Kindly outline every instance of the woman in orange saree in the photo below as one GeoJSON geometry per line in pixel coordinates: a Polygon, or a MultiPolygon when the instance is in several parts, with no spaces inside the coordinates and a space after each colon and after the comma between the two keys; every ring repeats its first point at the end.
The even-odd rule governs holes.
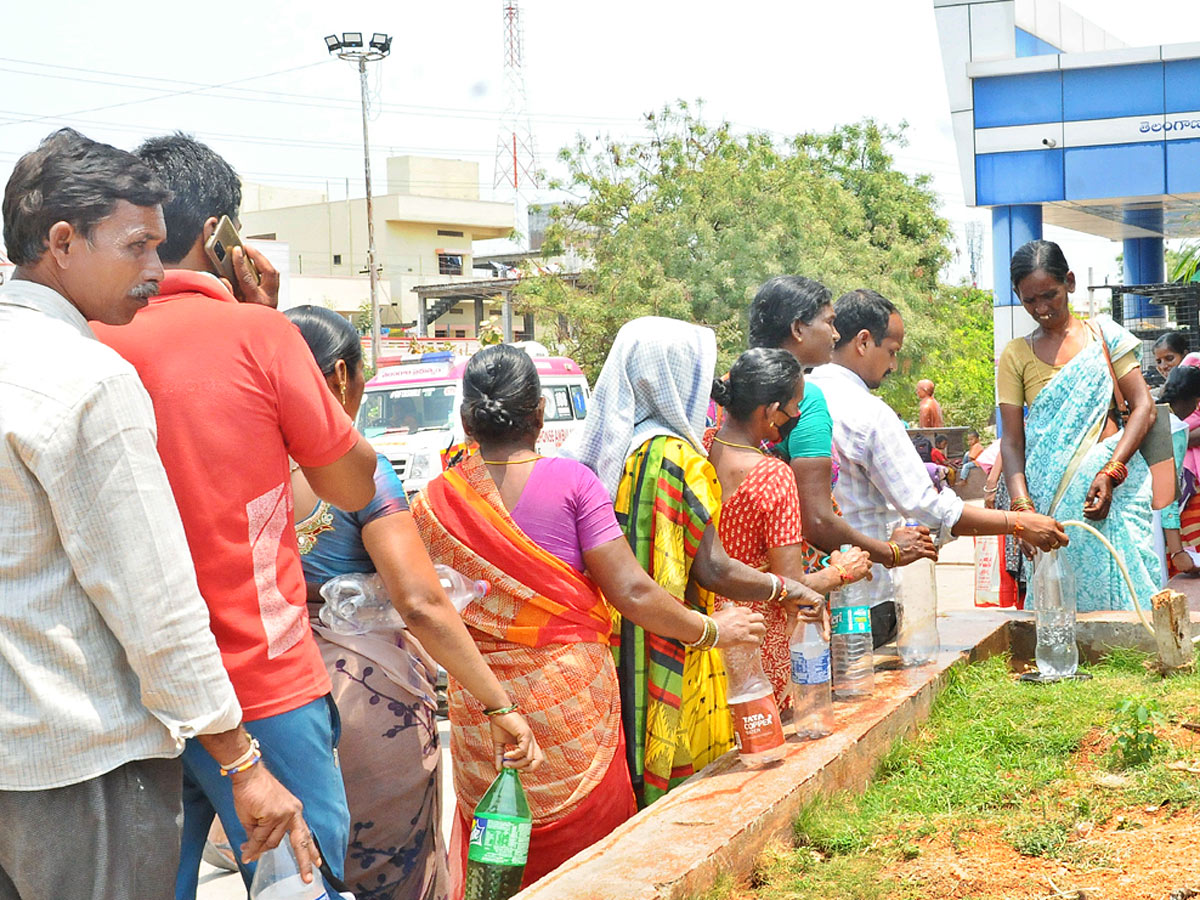
{"type": "MultiPolygon", "coordinates": [[[[463,384],[463,425],[481,451],[432,481],[413,503],[413,512],[432,559],[492,585],[488,594],[465,607],[462,617],[489,665],[526,716],[544,754],[543,766],[522,778],[534,821],[523,885],[531,883],[612,830],[636,811],[625,755],[617,679],[609,644],[612,621],[606,594],[619,610],[652,630],[698,646],[757,644],[763,630],[762,615],[739,609],[709,617],[679,605],[638,566],[619,526],[607,492],[588,468],[570,459],[544,459],[535,451],[544,405],[533,360],[517,348],[498,346],[479,352],[468,365],[463,384]]],[[[458,808],[451,848],[452,883],[458,886],[471,812],[496,775],[484,710],[452,680],[450,686],[451,746],[458,808]]]]}

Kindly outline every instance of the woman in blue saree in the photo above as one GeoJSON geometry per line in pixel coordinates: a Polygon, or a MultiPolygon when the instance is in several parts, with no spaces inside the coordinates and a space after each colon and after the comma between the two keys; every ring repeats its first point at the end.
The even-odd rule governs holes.
{"type": "MultiPolygon", "coordinates": [[[[999,359],[997,379],[1002,431],[1003,470],[1014,511],[1033,510],[1064,520],[1084,517],[1105,536],[1122,556],[1144,607],[1158,587],[1158,563],[1153,547],[1150,471],[1138,449],[1155,419],[1154,404],[1140,369],[1141,340],[1105,316],[1084,323],[1072,315],[1068,295],[1075,290],[1075,279],[1057,243],[1033,240],[1015,251],[1010,267],[1012,284],[1022,304],[1039,325],[1031,335],[1010,341],[999,359]],[[1114,413],[1114,387],[1108,359],[1131,410],[1123,429],[1118,429],[1114,413]]],[[[1079,529],[1063,552],[1075,576],[1078,611],[1130,609],[1133,602],[1116,562],[1098,540],[1079,529]]]]}

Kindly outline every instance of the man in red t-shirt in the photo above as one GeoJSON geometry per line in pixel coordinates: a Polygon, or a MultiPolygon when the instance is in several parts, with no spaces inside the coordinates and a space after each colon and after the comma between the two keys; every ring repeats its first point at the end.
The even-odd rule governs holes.
{"type": "MultiPolygon", "coordinates": [[[[293,524],[288,457],[301,467],[319,496],[347,511],[362,508],[374,497],[375,454],[334,399],[297,329],[273,307],[279,276],[261,254],[249,251],[263,276],[261,286],[239,279],[243,303],[211,272],[203,246],[224,213],[236,221],[241,188],[235,171],[210,149],[183,134],[149,140],[136,152],[166,183],[175,196],[163,206],[168,238],[158,249],[167,270],[158,295],[123,328],[96,327],[98,336],[134,365],[152,399],[158,426],[158,449],[175,496],[216,640],[245,716],[247,730],[260,742],[264,760],[279,780],[303,802],[305,817],[335,875],[341,878],[350,819],[335,753],[338,718],[329,698],[330,682],[308,623],[305,587],[293,524]]],[[[232,810],[228,779],[201,746],[191,741],[184,753],[184,826],[176,898],[194,898],[201,852],[214,812],[219,815],[235,852],[246,838],[232,810]]],[[[234,257],[242,275],[248,274],[240,253],[234,257]]],[[[253,867],[242,864],[242,873],[248,885],[253,867]]]]}

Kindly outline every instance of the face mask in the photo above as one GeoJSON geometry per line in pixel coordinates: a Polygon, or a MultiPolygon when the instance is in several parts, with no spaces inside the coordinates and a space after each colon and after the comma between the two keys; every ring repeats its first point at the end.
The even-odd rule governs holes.
{"type": "Polygon", "coordinates": [[[799,421],[799,415],[789,417],[787,422],[781,426],[777,426],[779,432],[781,436],[780,443],[786,445],[788,441],[790,434],[794,429],[799,421]]]}

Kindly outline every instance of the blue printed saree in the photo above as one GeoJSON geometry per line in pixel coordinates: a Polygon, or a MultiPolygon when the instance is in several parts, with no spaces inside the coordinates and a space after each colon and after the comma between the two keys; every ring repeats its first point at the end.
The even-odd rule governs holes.
{"type": "MultiPolygon", "coordinates": [[[[1031,497],[1038,511],[1063,520],[1082,519],[1086,494],[1099,469],[1109,461],[1122,433],[1100,439],[1113,397],[1113,382],[1100,343],[1093,340],[1058,372],[1032,403],[1025,426],[1026,442],[1025,474],[1031,497]]],[[[1129,478],[1114,490],[1110,510],[1104,521],[1090,522],[1110,541],[1124,560],[1143,606],[1148,606],[1150,595],[1158,589],[1158,561],[1153,549],[1150,472],[1141,453],[1135,453],[1128,463],[1129,478]]],[[[1133,601],[1115,560],[1098,539],[1078,528],[1070,528],[1070,545],[1062,551],[1075,576],[1078,611],[1133,609],[1133,601]]],[[[1133,351],[1140,352],[1140,340],[1107,317],[1096,318],[1113,360],[1133,351]]],[[[1037,598],[1031,594],[1028,606],[1036,606],[1037,598]]]]}

